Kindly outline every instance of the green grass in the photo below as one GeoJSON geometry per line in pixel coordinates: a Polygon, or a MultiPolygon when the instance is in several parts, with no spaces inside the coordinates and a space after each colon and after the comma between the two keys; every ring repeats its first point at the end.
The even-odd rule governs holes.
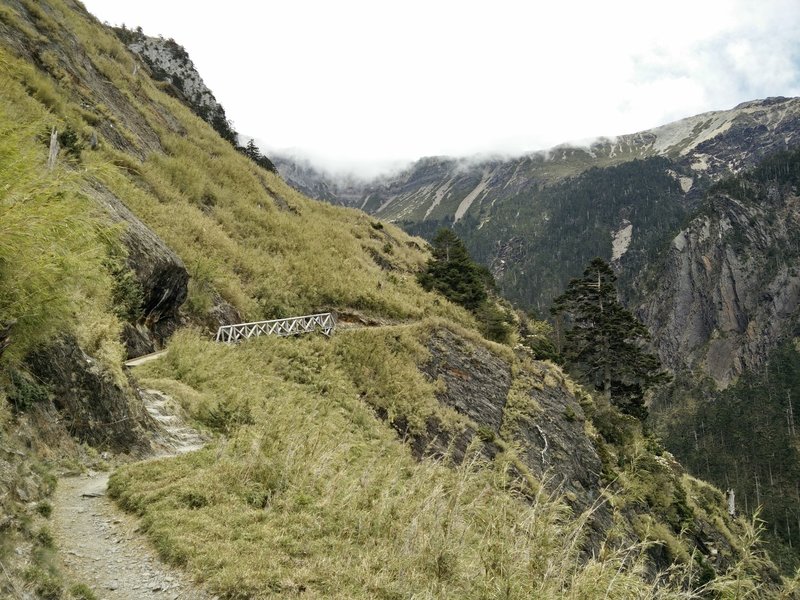
{"type": "MultiPolygon", "coordinates": [[[[610,598],[627,597],[632,589],[644,597],[652,591],[635,573],[622,568],[626,552],[609,550],[606,558],[578,567],[583,520],[572,518],[563,503],[541,495],[530,504],[510,491],[513,454],[502,455],[491,465],[475,457],[455,469],[433,461],[417,462],[392,430],[375,417],[374,409],[396,401],[391,410],[420,417],[443,410],[434,399],[436,386],[422,377],[416,366],[427,357],[423,343],[434,326],[429,323],[414,327],[340,333],[333,338],[259,339],[237,347],[219,346],[188,332],[176,335],[164,360],[141,367],[145,384],[169,388],[190,416],[213,428],[215,421],[208,416],[221,406],[239,406],[251,416],[248,422],[236,424],[201,451],[185,456],[123,467],[112,476],[109,492],[125,507],[142,516],[145,529],[164,558],[187,569],[225,598],[257,598],[303,592],[308,598],[378,598],[592,597],[607,589],[610,598]]],[[[627,558],[639,561],[637,548],[627,558]]]]}
{"type": "MultiPolygon", "coordinates": [[[[74,172],[60,167],[51,173],[45,169],[46,147],[39,139],[51,126],[59,126],[58,120],[53,118],[15,82],[5,79],[0,87],[0,244],[0,324],[14,323],[11,334],[13,342],[4,355],[4,359],[18,362],[27,352],[65,330],[74,328],[84,345],[110,365],[119,364],[118,323],[110,316],[112,280],[104,265],[107,249],[116,244],[116,231],[103,223],[102,217],[80,191],[80,181],[74,172]]],[[[0,75],[5,62],[0,54],[0,75]]]]}

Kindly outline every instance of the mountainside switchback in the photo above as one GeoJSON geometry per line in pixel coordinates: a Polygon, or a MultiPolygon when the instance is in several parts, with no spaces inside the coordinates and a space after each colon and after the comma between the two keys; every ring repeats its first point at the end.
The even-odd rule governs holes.
{"type": "MultiPolygon", "coordinates": [[[[242,153],[150,76],[139,58],[74,0],[13,0],[0,7],[0,453],[1,592],[8,597],[87,598],[104,596],[73,561],[65,561],[50,525],[55,479],[88,469],[112,469],[108,493],[136,518],[161,560],[220,598],[258,598],[299,594],[312,598],[404,597],[475,598],[711,597],[749,590],[753,597],[791,596],[795,587],[760,550],[750,519],[729,517],[721,491],[689,475],[635,420],[577,386],[554,364],[537,359],[512,330],[503,344],[487,341],[475,314],[420,286],[417,276],[431,256],[424,242],[364,213],[309,200],[242,153]],[[218,325],[331,310],[357,326],[327,337],[261,338],[234,346],[211,341],[218,325]],[[210,439],[202,450],[151,461],[167,433],[143,402],[154,390],[170,397],[210,439]],[[123,359],[166,347],[166,356],[130,372],[123,359]]],[[[491,295],[488,301],[515,327],[524,319],[491,295]]]]}

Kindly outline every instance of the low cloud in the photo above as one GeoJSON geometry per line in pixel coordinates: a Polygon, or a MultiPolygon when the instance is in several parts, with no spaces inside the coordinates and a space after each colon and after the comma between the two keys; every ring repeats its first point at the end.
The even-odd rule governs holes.
{"type": "Polygon", "coordinates": [[[329,171],[367,177],[397,169],[422,156],[520,155],[549,148],[570,140],[585,140],[637,132],[702,112],[727,109],[747,100],[779,95],[800,96],[800,3],[795,0],[673,0],[667,9],[654,14],[652,4],[642,1],[525,3],[514,0],[498,0],[492,4],[418,0],[393,5],[352,0],[314,4],[315,19],[308,19],[308,7],[301,3],[265,4],[231,0],[221,12],[213,4],[148,0],[125,4],[86,0],[87,5],[103,20],[143,25],[148,31],[160,31],[185,45],[201,73],[240,131],[249,131],[262,141],[263,150],[296,153],[329,171]],[[282,23],[264,35],[264,23],[282,23]],[[189,6],[194,18],[184,19],[189,6]]]}

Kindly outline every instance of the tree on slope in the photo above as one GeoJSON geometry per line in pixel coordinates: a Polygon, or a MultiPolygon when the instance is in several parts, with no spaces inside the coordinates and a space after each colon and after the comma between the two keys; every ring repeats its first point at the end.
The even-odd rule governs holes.
{"type": "Polygon", "coordinates": [[[667,379],[657,357],[646,349],[650,336],[644,325],[619,303],[615,285],[616,277],[608,264],[597,257],[585,268],[582,278],[572,280],[564,293],[555,300],[551,312],[562,320],[567,328],[564,336],[562,353],[568,367],[584,384],[592,386],[626,413],[643,420],[648,416],[644,401],[645,391],[667,379]]]}
{"type": "Polygon", "coordinates": [[[421,285],[427,290],[437,291],[453,302],[460,304],[469,310],[475,311],[488,297],[486,289],[492,276],[483,268],[472,260],[462,240],[450,229],[442,228],[437,233],[432,243],[433,251],[426,268],[418,277],[421,285]]]}

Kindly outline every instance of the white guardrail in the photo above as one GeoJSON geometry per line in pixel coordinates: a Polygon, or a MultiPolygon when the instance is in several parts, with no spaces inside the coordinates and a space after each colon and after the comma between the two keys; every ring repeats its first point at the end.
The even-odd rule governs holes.
{"type": "Polygon", "coordinates": [[[328,337],[336,328],[336,319],[334,313],[321,313],[317,314],[256,322],[221,326],[216,335],[216,342],[234,343],[257,336],[265,335],[288,336],[312,333],[318,330],[328,337]]]}

